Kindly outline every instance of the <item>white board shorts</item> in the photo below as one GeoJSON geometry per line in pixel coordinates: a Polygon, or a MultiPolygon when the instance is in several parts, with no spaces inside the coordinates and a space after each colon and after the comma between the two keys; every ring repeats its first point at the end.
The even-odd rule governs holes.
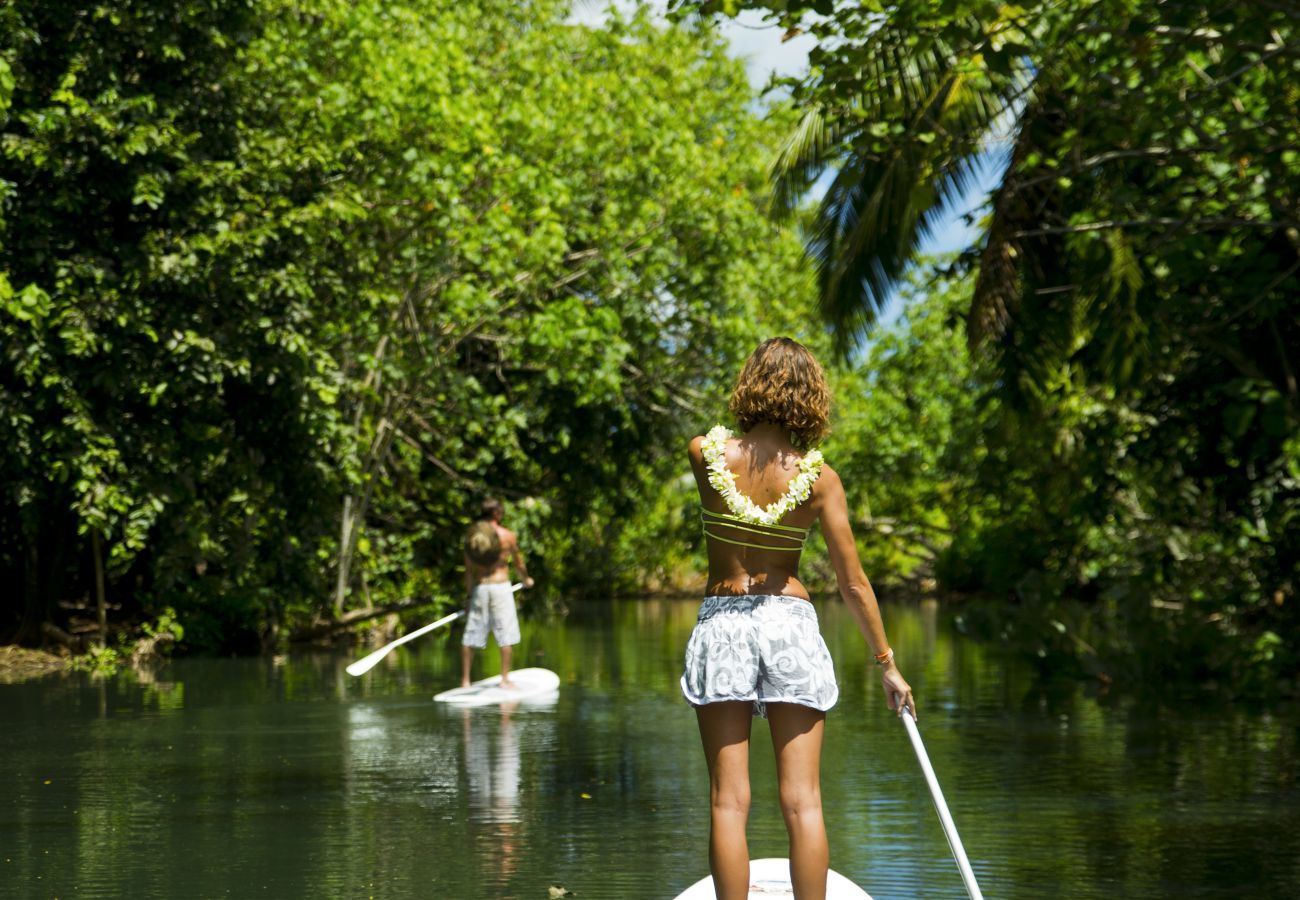
{"type": "Polygon", "coordinates": [[[830,709],[838,699],[838,688],[829,651],[819,632],[816,612],[811,603],[800,598],[778,595],[707,596],[701,604],[696,625],[687,644],[681,688],[686,700],[694,707],[722,701],[752,701],[754,715],[766,718],[766,703],[795,703],[823,711],[830,709]]]}
{"type": "Polygon", "coordinates": [[[472,589],[462,645],[478,649],[486,648],[489,629],[500,647],[511,646],[520,642],[520,632],[512,587],[508,582],[494,583],[479,583],[472,589]]]}

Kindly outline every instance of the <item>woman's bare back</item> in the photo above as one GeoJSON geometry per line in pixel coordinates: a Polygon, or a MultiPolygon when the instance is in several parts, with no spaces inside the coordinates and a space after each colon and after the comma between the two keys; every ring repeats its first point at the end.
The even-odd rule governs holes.
{"type": "MultiPolygon", "coordinates": [[[[766,537],[727,531],[734,527],[720,523],[712,526],[718,534],[743,539],[743,545],[725,540],[708,540],[709,575],[706,595],[774,594],[810,598],[797,576],[801,543],[790,538],[766,537]]],[[[760,508],[781,500],[800,471],[799,463],[805,456],[791,444],[786,433],[777,427],[764,423],[726,442],[723,458],[741,493],[760,508]]],[[[690,456],[703,507],[706,511],[725,515],[729,511],[725,497],[710,483],[708,464],[705,457],[705,436],[691,441],[690,456]]],[[[780,518],[779,525],[803,529],[811,527],[817,520],[817,485],[814,481],[811,497],[780,518]]]]}

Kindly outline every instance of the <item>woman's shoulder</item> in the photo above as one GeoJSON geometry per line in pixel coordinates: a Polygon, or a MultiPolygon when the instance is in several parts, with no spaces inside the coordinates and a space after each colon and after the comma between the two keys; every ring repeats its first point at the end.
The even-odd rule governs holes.
{"type": "Polygon", "coordinates": [[[835,491],[842,493],[844,489],[840,476],[830,464],[823,461],[820,466],[820,474],[814,486],[814,493],[822,496],[835,491]]]}
{"type": "Polygon", "coordinates": [[[703,459],[706,452],[710,447],[720,448],[731,436],[731,431],[722,425],[716,425],[706,433],[693,437],[689,443],[689,452],[693,459],[703,459]]]}
{"type": "Polygon", "coordinates": [[[693,467],[698,468],[705,466],[705,452],[704,448],[707,440],[707,435],[697,435],[690,440],[688,447],[688,455],[693,467]]]}

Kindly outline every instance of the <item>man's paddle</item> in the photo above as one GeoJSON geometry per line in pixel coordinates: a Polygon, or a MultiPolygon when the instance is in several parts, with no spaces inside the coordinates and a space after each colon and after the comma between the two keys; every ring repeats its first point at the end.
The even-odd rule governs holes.
{"type": "MultiPolygon", "coordinates": [[[[465,610],[460,610],[405,635],[351,664],[346,669],[347,673],[354,676],[360,676],[374,667],[390,652],[397,647],[458,619],[465,615],[465,610]]],[[[522,583],[517,583],[511,586],[512,591],[518,591],[523,587],[522,583]]]]}
{"type": "Polygon", "coordinates": [[[972,900],[983,900],[982,894],[977,883],[966,854],[919,733],[913,709],[905,707],[904,714],[900,716],[910,739],[931,793],[942,826],[957,864],[968,894],[972,900]]]}

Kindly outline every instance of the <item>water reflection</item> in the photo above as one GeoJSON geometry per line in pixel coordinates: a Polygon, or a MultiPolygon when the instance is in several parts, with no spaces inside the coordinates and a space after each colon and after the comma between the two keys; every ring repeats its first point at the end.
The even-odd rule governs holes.
{"type": "Polygon", "coordinates": [[[465,776],[470,821],[482,824],[509,824],[520,822],[521,739],[530,754],[546,754],[554,745],[555,721],[545,710],[553,710],[559,698],[558,693],[526,704],[517,701],[487,708],[459,708],[462,730],[462,766],[465,776]]]}
{"type": "MultiPolygon", "coordinates": [[[[557,622],[526,622],[518,657],[559,672],[565,687],[541,704],[463,710],[430,701],[458,676],[455,644],[430,641],[393,656],[362,680],[343,675],[347,657],[311,656],[282,660],[181,660],[144,679],[95,680],[73,676],[0,688],[0,761],[7,773],[0,813],[0,894],[7,896],[381,896],[495,900],[543,897],[550,882],[600,900],[671,897],[707,870],[707,782],[693,717],[677,691],[682,648],[694,620],[695,603],[608,603],[557,622]]],[[[885,608],[891,639],[920,698],[924,739],[984,891],[999,898],[1291,897],[1300,878],[1300,714],[1292,707],[1262,713],[1220,706],[1160,707],[1091,694],[1077,684],[1043,682],[1012,659],[955,637],[945,609],[923,605],[885,608]]],[[[879,682],[849,614],[839,604],[821,604],[818,614],[841,681],[841,701],[828,720],[823,776],[833,865],[882,900],[963,897],[961,885],[903,730],[885,708],[879,682]]],[[[754,752],[750,845],[756,857],[786,853],[771,752],[754,752]]],[[[766,751],[766,724],[753,731],[754,747],[766,751]]]]}
{"type": "Polygon", "coordinates": [[[356,703],[346,707],[345,756],[347,763],[349,791],[359,798],[380,798],[390,795],[400,783],[408,784],[412,801],[436,806],[442,798],[456,795],[459,788],[456,775],[460,752],[453,735],[425,727],[411,704],[356,703]]]}
{"type": "Polygon", "coordinates": [[[472,822],[491,824],[511,824],[519,822],[519,789],[520,769],[519,746],[511,716],[518,704],[503,704],[498,718],[495,737],[489,733],[485,722],[474,727],[475,710],[467,709],[461,711],[463,730],[463,765],[467,778],[469,817],[472,822]]]}
{"type": "MultiPolygon", "coordinates": [[[[555,738],[554,708],[557,697],[553,696],[541,703],[528,706],[514,702],[486,708],[461,708],[452,713],[460,718],[462,751],[461,758],[467,827],[473,835],[475,848],[482,863],[481,882],[483,887],[494,883],[503,893],[517,877],[530,840],[530,829],[521,798],[523,753],[539,759],[553,749],[555,738]]],[[[540,770],[532,766],[529,777],[536,779],[540,770]]]]}

